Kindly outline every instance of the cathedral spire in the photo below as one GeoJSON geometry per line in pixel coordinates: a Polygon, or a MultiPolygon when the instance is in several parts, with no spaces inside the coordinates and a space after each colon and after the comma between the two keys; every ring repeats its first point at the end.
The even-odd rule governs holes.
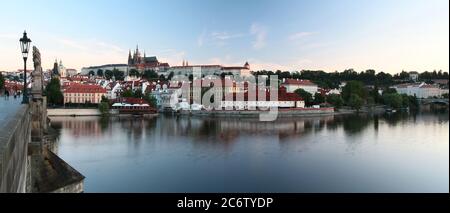
{"type": "Polygon", "coordinates": [[[132,60],[131,50],[129,50],[128,63],[130,66],[132,63],[132,62],[133,58],[132,60]]]}

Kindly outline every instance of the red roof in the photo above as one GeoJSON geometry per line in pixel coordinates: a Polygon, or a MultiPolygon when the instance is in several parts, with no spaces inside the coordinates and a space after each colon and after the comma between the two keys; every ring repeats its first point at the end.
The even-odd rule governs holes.
{"type": "Polygon", "coordinates": [[[171,68],[180,68],[187,67],[185,68],[200,67],[223,67],[220,65],[188,65],[186,66],[174,66],[171,68]]]}
{"type": "Polygon", "coordinates": [[[73,84],[68,86],[64,93],[105,93],[107,92],[106,89],[105,89],[98,85],[91,85],[77,84],[73,84]]]}
{"type": "Polygon", "coordinates": [[[433,85],[429,84],[425,84],[419,87],[422,88],[438,88],[440,87],[433,85]]]}
{"type": "Polygon", "coordinates": [[[21,90],[23,89],[23,85],[19,83],[15,82],[11,82],[5,81],[4,86],[6,90],[17,90],[15,91],[21,90]]]}
{"type": "Polygon", "coordinates": [[[309,80],[305,80],[301,79],[303,80],[295,79],[286,79],[284,83],[283,84],[293,85],[297,85],[314,86],[318,86],[309,80]]]}
{"type": "MultiPolygon", "coordinates": [[[[285,87],[280,87],[278,90],[278,101],[301,101],[303,100],[298,94],[294,93],[289,93],[287,92],[285,87]]],[[[257,97],[259,96],[259,92],[258,88],[255,92],[254,97],[257,102],[259,100],[257,99],[262,99],[262,101],[270,101],[270,91],[268,90],[265,91],[265,97],[257,97]]],[[[249,92],[244,92],[243,94],[245,102],[249,100],[249,92]]],[[[239,95],[237,93],[233,93],[233,100],[238,100],[235,98],[239,95]]],[[[222,97],[225,101],[226,95],[222,97]]]]}
{"type": "Polygon", "coordinates": [[[148,102],[143,99],[130,97],[125,97],[127,98],[120,98],[112,100],[113,103],[120,103],[137,104],[148,104],[148,102]]]}
{"type": "Polygon", "coordinates": [[[227,70],[242,69],[249,69],[246,67],[234,66],[236,67],[222,67],[223,70],[227,70]]]}

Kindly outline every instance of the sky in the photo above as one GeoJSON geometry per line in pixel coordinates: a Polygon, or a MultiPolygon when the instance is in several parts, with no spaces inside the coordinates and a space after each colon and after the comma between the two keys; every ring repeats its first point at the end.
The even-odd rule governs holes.
{"type": "Polygon", "coordinates": [[[0,0],[0,70],[17,70],[23,67],[18,39],[26,29],[33,45],[39,48],[42,58],[44,70],[52,68],[55,59],[62,60],[65,67],[79,69],[88,66],[117,63],[127,63],[128,51],[135,49],[138,43],[140,50],[145,51],[147,56],[156,55],[161,62],[167,62],[172,66],[181,65],[183,60],[188,60],[190,65],[201,64],[242,65],[248,60],[253,70],[295,70],[310,69],[331,72],[352,68],[358,71],[370,69],[392,73],[397,73],[403,70],[416,71],[449,70],[449,0],[240,0],[58,0],[0,0]]]}

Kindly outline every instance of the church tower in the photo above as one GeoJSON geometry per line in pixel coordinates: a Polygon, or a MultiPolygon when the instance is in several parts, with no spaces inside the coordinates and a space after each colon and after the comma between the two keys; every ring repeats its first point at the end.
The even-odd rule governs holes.
{"type": "Polygon", "coordinates": [[[246,69],[250,70],[250,66],[248,62],[246,62],[244,66],[246,69]]]}
{"type": "Polygon", "coordinates": [[[59,73],[60,77],[66,77],[66,69],[63,64],[62,61],[63,60],[60,60],[59,67],[59,73]]]}
{"type": "Polygon", "coordinates": [[[141,62],[141,55],[139,51],[138,44],[136,47],[135,58],[134,60],[135,64],[140,64],[141,62]]]}
{"type": "Polygon", "coordinates": [[[59,68],[58,63],[56,58],[54,64],[51,75],[52,77],[53,78],[59,78],[59,68]]]}
{"type": "Polygon", "coordinates": [[[128,65],[133,65],[133,58],[132,60],[131,50],[129,50],[128,61],[128,65]]]}

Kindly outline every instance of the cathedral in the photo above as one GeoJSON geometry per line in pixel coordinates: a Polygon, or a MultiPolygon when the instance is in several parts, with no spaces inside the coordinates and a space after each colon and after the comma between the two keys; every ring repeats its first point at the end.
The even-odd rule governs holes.
{"type": "Polygon", "coordinates": [[[169,68],[169,64],[167,63],[163,63],[159,62],[156,56],[147,57],[145,53],[145,51],[142,57],[138,45],[132,55],[131,49],[129,52],[128,59],[128,66],[132,69],[136,69],[142,72],[142,71],[147,70],[152,70],[158,72],[158,71],[162,71],[169,68]]]}

